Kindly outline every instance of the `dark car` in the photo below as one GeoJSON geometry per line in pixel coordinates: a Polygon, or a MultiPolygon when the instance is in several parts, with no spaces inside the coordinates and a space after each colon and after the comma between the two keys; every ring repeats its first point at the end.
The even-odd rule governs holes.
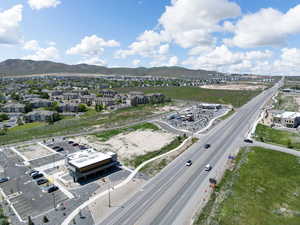
{"type": "Polygon", "coordinates": [[[80,145],[77,143],[73,143],[73,145],[74,147],[80,145]]]}
{"type": "Polygon", "coordinates": [[[54,150],[60,149],[62,147],[58,146],[53,147],[54,150]]]}
{"type": "Polygon", "coordinates": [[[61,147],[57,149],[56,148],[56,152],[60,152],[65,150],[63,149],[65,148],[61,147]]]}
{"type": "Polygon", "coordinates": [[[253,143],[253,140],[249,139],[245,139],[244,142],[249,143],[253,143]]]}
{"type": "Polygon", "coordinates": [[[206,149],[210,148],[211,145],[209,144],[205,144],[204,147],[206,149]]]}
{"type": "Polygon", "coordinates": [[[39,178],[41,179],[36,180],[37,185],[41,185],[47,183],[48,183],[48,179],[44,178],[39,178]]]}
{"type": "Polygon", "coordinates": [[[37,179],[42,177],[45,176],[41,173],[36,173],[31,176],[33,179],[37,179]]]}
{"type": "Polygon", "coordinates": [[[79,146],[80,150],[84,150],[89,149],[87,147],[80,145],[79,146]]]}
{"type": "Polygon", "coordinates": [[[52,185],[48,187],[47,186],[46,191],[49,193],[51,193],[59,189],[57,186],[53,185],[52,185]]]}
{"type": "Polygon", "coordinates": [[[0,183],[3,183],[9,181],[9,178],[7,177],[3,178],[0,178],[0,183]]]}
{"type": "Polygon", "coordinates": [[[73,144],[75,142],[71,141],[68,141],[68,144],[73,144]]]}

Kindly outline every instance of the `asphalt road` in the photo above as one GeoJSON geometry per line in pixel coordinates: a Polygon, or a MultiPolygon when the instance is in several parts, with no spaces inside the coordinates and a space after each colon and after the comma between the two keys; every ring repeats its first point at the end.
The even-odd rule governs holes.
{"type": "Polygon", "coordinates": [[[169,225],[173,224],[180,225],[189,224],[193,215],[198,207],[202,197],[199,191],[208,181],[209,177],[216,177],[222,163],[226,161],[227,157],[237,151],[243,144],[243,140],[246,136],[255,120],[257,119],[261,111],[261,107],[277,92],[277,86],[265,91],[253,99],[237,111],[230,119],[223,121],[204,136],[188,150],[170,164],[156,176],[145,184],[138,193],[137,193],[121,207],[116,209],[113,213],[102,221],[98,221],[97,225],[169,225]],[[209,172],[204,172],[204,166],[209,163],[215,168],[209,172]],[[191,167],[185,167],[185,162],[190,159],[194,162],[191,167]],[[205,143],[210,143],[212,147],[207,150],[203,147],[205,143]]]}

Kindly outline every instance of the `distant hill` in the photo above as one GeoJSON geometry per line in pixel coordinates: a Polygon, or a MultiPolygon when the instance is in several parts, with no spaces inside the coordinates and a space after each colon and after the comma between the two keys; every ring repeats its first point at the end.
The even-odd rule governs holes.
{"type": "Polygon", "coordinates": [[[10,59],[0,63],[0,76],[25,75],[39,74],[56,73],[72,73],[93,74],[116,75],[148,76],[147,75],[167,77],[190,78],[208,79],[210,77],[209,74],[213,74],[218,73],[214,71],[196,70],[187,69],[182,67],[158,67],[146,68],[142,67],[138,68],[127,68],[123,67],[115,68],[109,68],[102,66],[98,66],[85,64],[71,65],[49,61],[38,61],[26,60],[14,59],[10,59]]]}

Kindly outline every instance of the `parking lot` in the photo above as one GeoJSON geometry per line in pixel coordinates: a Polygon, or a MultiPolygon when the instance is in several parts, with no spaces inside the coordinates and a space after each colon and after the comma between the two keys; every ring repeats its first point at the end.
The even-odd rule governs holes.
{"type": "Polygon", "coordinates": [[[2,151],[0,154],[0,164],[2,165],[3,169],[1,177],[9,177],[9,181],[0,184],[0,187],[3,191],[20,217],[24,220],[29,216],[34,217],[46,211],[53,209],[55,204],[56,205],[63,202],[68,199],[66,195],[59,190],[51,193],[43,192],[41,187],[47,185],[47,184],[39,186],[28,174],[25,174],[30,170],[24,166],[23,161],[19,156],[12,151],[2,151]]]}
{"type": "Polygon", "coordinates": [[[207,105],[203,106],[202,104],[199,104],[175,113],[173,113],[163,118],[163,120],[172,126],[178,129],[187,130],[187,131],[196,132],[206,127],[212,119],[221,115],[225,113],[228,109],[225,107],[218,107],[213,105],[210,107],[207,105]]]}

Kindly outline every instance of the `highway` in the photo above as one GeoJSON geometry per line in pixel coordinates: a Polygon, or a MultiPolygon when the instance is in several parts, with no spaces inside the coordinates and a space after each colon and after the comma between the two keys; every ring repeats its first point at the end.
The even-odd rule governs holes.
{"type": "Polygon", "coordinates": [[[97,221],[97,225],[179,225],[190,224],[193,216],[198,208],[203,196],[204,189],[208,186],[208,180],[211,176],[216,178],[220,174],[229,155],[236,154],[252,125],[258,117],[264,104],[276,93],[279,84],[263,92],[238,110],[231,118],[222,122],[205,135],[201,136],[200,141],[195,144],[176,159],[157,175],[149,181],[131,198],[120,207],[116,208],[114,212],[102,221],[97,221]],[[204,166],[209,163],[213,166],[213,170],[209,172],[204,172],[204,166]],[[185,167],[185,162],[190,159],[194,162],[191,167],[185,167]],[[203,146],[208,142],[212,146],[206,151],[203,146]]]}

